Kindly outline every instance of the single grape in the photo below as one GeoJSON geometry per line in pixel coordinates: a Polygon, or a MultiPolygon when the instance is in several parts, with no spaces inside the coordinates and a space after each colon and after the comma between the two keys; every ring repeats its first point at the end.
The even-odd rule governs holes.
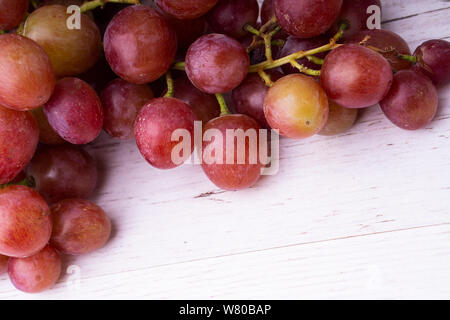
{"type": "Polygon", "coordinates": [[[137,145],[144,158],[153,166],[160,169],[170,169],[181,165],[184,161],[176,164],[172,158],[172,153],[174,149],[181,141],[172,141],[172,136],[175,130],[180,129],[186,130],[190,135],[191,148],[187,154],[183,151],[182,159],[186,160],[191,154],[194,147],[194,123],[196,117],[190,106],[181,100],[174,98],[159,98],[151,101],[142,108],[135,123],[135,136],[137,145]]]}
{"type": "Polygon", "coordinates": [[[0,275],[6,272],[7,270],[7,268],[9,257],[2,255],[0,255],[0,275]]]}
{"type": "Polygon", "coordinates": [[[393,83],[389,92],[385,98],[380,103],[381,108],[390,121],[394,123],[398,127],[409,130],[416,130],[425,127],[432,121],[436,114],[438,105],[438,96],[437,91],[431,80],[426,77],[411,70],[403,70],[395,74],[393,83]]]}
{"type": "Polygon", "coordinates": [[[198,120],[202,121],[204,124],[220,115],[220,107],[215,96],[205,93],[193,86],[187,77],[179,77],[174,82],[174,98],[181,100],[190,105],[192,109],[198,120]]]}
{"type": "Polygon", "coordinates": [[[148,85],[143,85],[133,84],[121,79],[115,79],[104,88],[100,96],[104,110],[104,122],[103,127],[106,132],[113,137],[126,140],[134,138],[134,123],[137,116],[142,107],[152,99],[154,98],[153,92],[148,85]]]}
{"type": "Polygon", "coordinates": [[[49,245],[47,245],[39,252],[29,257],[23,258],[10,258],[8,265],[8,273],[11,281],[17,289],[27,293],[38,293],[50,289],[58,280],[60,276],[62,267],[61,259],[57,251],[49,245]]]}
{"type": "Polygon", "coordinates": [[[19,35],[11,34],[2,34],[0,38],[0,104],[6,107],[21,111],[28,110],[42,106],[50,97],[54,89],[55,83],[55,79],[53,69],[49,58],[45,51],[35,42],[19,35]]]}
{"type": "Polygon", "coordinates": [[[29,0],[0,0],[0,30],[8,30],[12,29],[16,27],[20,24],[24,17],[27,11],[29,4],[29,0]]]}
{"type": "Polygon", "coordinates": [[[143,84],[156,80],[168,71],[174,59],[177,49],[177,41],[175,32],[164,17],[155,10],[146,6],[130,6],[120,11],[111,21],[106,30],[104,37],[104,47],[106,57],[114,72],[126,81],[138,84],[143,84]]]}
{"type": "Polygon", "coordinates": [[[371,37],[366,42],[365,41],[366,45],[374,47],[388,52],[382,54],[388,61],[394,71],[398,71],[410,68],[412,64],[408,61],[403,59],[398,58],[398,53],[406,55],[411,55],[410,49],[406,41],[397,34],[393,32],[388,30],[378,29],[368,30],[360,32],[353,36],[348,38],[347,43],[359,43],[368,36],[371,37]]]}
{"type": "Polygon", "coordinates": [[[92,67],[99,58],[101,50],[101,37],[100,32],[96,24],[86,14],[81,14],[80,23],[81,28],[68,29],[67,24],[68,16],[66,7],[61,5],[48,5],[37,9],[26,20],[24,32],[25,36],[32,39],[42,46],[49,56],[57,77],[74,76],[83,73],[92,67]]]}
{"type": "Polygon", "coordinates": [[[242,38],[249,33],[243,28],[247,23],[255,27],[259,14],[259,6],[257,0],[219,0],[218,4],[207,14],[207,20],[209,25],[212,29],[215,32],[227,35],[234,38],[242,38]]]}
{"type": "Polygon", "coordinates": [[[63,253],[73,255],[78,255],[90,253],[104,246],[107,242],[111,233],[111,222],[104,210],[90,201],[78,199],[65,199],[52,206],[51,210],[53,219],[53,231],[50,243],[58,250],[63,253]]]}
{"type": "Polygon", "coordinates": [[[202,166],[203,170],[210,180],[221,189],[228,190],[237,190],[249,188],[255,184],[260,177],[263,166],[260,161],[259,148],[259,133],[260,125],[253,119],[245,115],[237,114],[218,117],[212,120],[204,127],[204,133],[208,135],[208,132],[219,134],[221,138],[217,138],[215,135],[208,141],[204,135],[203,148],[203,157],[202,166]],[[241,130],[242,136],[240,140],[238,130],[241,130]],[[231,133],[238,137],[226,136],[231,133]],[[244,137],[244,134],[248,134],[248,138],[244,137]],[[233,148],[227,147],[227,143],[233,148]],[[226,158],[230,158],[228,162],[226,158]]]}
{"type": "Polygon", "coordinates": [[[273,5],[274,0],[264,0],[261,10],[261,23],[264,24],[266,23],[275,16],[275,11],[273,5]]]}
{"type": "Polygon", "coordinates": [[[99,134],[102,128],[104,115],[100,99],[94,90],[85,82],[77,78],[63,78],[57,82],[53,96],[44,107],[44,111],[52,128],[65,140],[73,144],[86,144],[94,140],[99,134]]]}
{"type": "Polygon", "coordinates": [[[7,183],[14,179],[25,167],[34,155],[39,139],[39,129],[32,115],[27,112],[22,112],[9,109],[0,106],[0,185],[7,183]]]}
{"type": "Polygon", "coordinates": [[[342,4],[343,0],[323,0],[319,1],[315,0],[274,0],[273,6],[274,6],[277,19],[282,28],[291,35],[301,38],[309,38],[317,36],[323,33],[329,29],[338,17],[342,4]]]}
{"type": "Polygon", "coordinates": [[[373,14],[372,10],[368,12],[368,8],[372,6],[377,6],[382,9],[381,0],[343,0],[343,4],[338,18],[329,31],[329,35],[334,35],[339,29],[340,25],[344,22],[347,24],[347,28],[344,33],[341,39],[344,40],[349,38],[353,36],[359,32],[364,30],[368,30],[368,23],[370,18],[373,14]]]}
{"type": "Polygon", "coordinates": [[[41,250],[47,243],[50,238],[52,228],[52,224],[49,207],[42,197],[34,190],[25,186],[17,186],[10,186],[0,189],[0,221],[3,221],[0,225],[0,254],[12,257],[27,257],[41,250]]]}
{"type": "Polygon", "coordinates": [[[36,189],[44,198],[49,203],[54,203],[64,199],[73,198],[86,198],[90,196],[94,190],[97,183],[98,173],[95,160],[87,152],[82,149],[72,145],[67,144],[62,146],[44,147],[40,148],[32,160],[27,169],[27,175],[33,177],[36,185],[36,189]]]}
{"type": "Polygon", "coordinates": [[[198,89],[211,94],[228,92],[238,86],[244,79],[248,73],[250,63],[248,54],[243,46],[237,41],[227,36],[219,34],[210,34],[201,37],[192,44],[187,53],[186,58],[186,72],[190,80],[198,89]]]}
{"type": "Polygon", "coordinates": [[[179,19],[194,19],[202,16],[215,6],[218,0],[155,0],[156,4],[163,10],[167,13],[179,19]]]}
{"type": "MultiPolygon", "coordinates": [[[[232,92],[232,97],[234,109],[238,113],[247,115],[258,121],[259,124],[263,127],[269,129],[270,127],[264,115],[264,101],[269,88],[257,73],[250,73],[239,87],[235,88],[232,92]]],[[[270,76],[272,81],[276,81],[284,75],[275,70],[270,70],[267,72],[270,76]]]]}
{"type": "Polygon", "coordinates": [[[330,100],[329,101],[329,114],[327,122],[320,132],[318,133],[319,135],[328,136],[338,135],[347,131],[353,126],[357,118],[358,114],[358,109],[346,108],[339,105],[330,100]]]}
{"type": "MultiPolygon", "coordinates": [[[[323,46],[329,43],[329,38],[323,35],[317,37],[306,39],[297,38],[289,35],[285,44],[277,57],[281,58],[300,51],[305,51],[323,46]]],[[[322,67],[310,61],[306,58],[303,58],[296,61],[308,68],[318,70],[322,67]]],[[[300,71],[289,64],[282,65],[282,71],[286,74],[299,73],[300,71]]],[[[322,59],[326,57],[327,52],[322,52],[324,53],[316,54],[315,56],[322,59]]]]}
{"type": "Polygon", "coordinates": [[[378,103],[387,93],[392,83],[393,75],[391,68],[388,62],[384,57],[372,50],[356,44],[349,44],[339,47],[328,54],[322,68],[321,83],[329,98],[335,102],[347,108],[359,108],[371,106],[378,103]]]}
{"type": "Polygon", "coordinates": [[[442,86],[450,82],[450,42],[438,39],[436,40],[430,40],[423,43],[415,50],[414,55],[417,59],[417,63],[416,68],[429,77],[436,86],[442,86]]]}
{"type": "Polygon", "coordinates": [[[61,145],[67,142],[59,136],[53,129],[50,125],[42,107],[40,107],[30,111],[33,116],[38,124],[39,132],[39,141],[44,144],[51,145],[61,145]]]}
{"type": "Polygon", "coordinates": [[[280,135],[290,138],[296,139],[307,138],[317,133],[323,128],[327,121],[329,110],[327,97],[324,91],[317,81],[312,78],[302,74],[291,74],[280,79],[268,90],[264,104],[264,112],[267,120],[271,128],[279,130],[280,135]]]}

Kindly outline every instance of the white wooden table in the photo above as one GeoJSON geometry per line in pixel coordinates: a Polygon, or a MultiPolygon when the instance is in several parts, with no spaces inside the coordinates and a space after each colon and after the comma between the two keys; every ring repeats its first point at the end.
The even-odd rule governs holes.
{"type": "MultiPolygon", "coordinates": [[[[133,142],[121,143],[104,136],[89,148],[99,160],[102,178],[95,201],[107,211],[114,221],[114,236],[105,248],[91,255],[65,259],[64,275],[54,289],[39,295],[27,295],[15,290],[5,276],[0,276],[0,299],[72,298],[219,299],[402,298],[450,298],[450,92],[448,87],[440,89],[440,107],[438,117],[428,128],[415,132],[404,131],[393,126],[377,107],[365,112],[351,132],[335,137],[316,137],[306,140],[281,140],[281,169],[278,175],[263,178],[253,189],[237,192],[224,192],[217,189],[204,175],[200,167],[184,166],[171,171],[157,171],[143,161],[133,142]]],[[[436,38],[450,39],[450,2],[440,0],[384,0],[383,27],[399,33],[407,40],[413,50],[424,40],[436,38]]]]}

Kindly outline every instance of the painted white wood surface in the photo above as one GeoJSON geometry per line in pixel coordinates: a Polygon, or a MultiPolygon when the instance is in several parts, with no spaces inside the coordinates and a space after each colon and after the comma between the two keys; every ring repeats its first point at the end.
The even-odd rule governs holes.
{"type": "MultiPolygon", "coordinates": [[[[253,189],[237,192],[222,192],[208,181],[199,167],[185,166],[169,171],[159,171],[144,163],[133,142],[117,142],[104,135],[88,148],[98,159],[102,176],[97,195],[93,199],[107,211],[114,221],[114,236],[106,247],[88,256],[65,258],[65,268],[76,265],[76,276],[65,274],[54,289],[39,295],[26,295],[15,290],[5,276],[0,276],[0,299],[125,298],[175,299],[220,298],[266,299],[335,298],[450,298],[450,94],[448,86],[440,89],[440,109],[436,120],[426,129],[414,132],[404,131],[393,126],[376,107],[365,111],[352,131],[335,137],[319,137],[298,141],[284,139],[281,143],[281,169],[276,176],[264,177],[253,189]]],[[[383,27],[399,33],[408,41],[412,50],[424,40],[435,38],[450,39],[450,2],[435,0],[384,0],[383,27]]]]}

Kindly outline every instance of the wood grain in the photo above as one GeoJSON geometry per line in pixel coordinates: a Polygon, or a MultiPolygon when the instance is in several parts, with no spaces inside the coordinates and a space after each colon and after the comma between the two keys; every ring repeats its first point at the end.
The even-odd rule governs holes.
{"type": "MultiPolygon", "coordinates": [[[[265,299],[334,298],[450,298],[450,114],[450,92],[449,86],[440,89],[440,107],[438,117],[428,128],[415,132],[404,131],[393,126],[376,107],[366,110],[350,132],[334,137],[319,137],[298,141],[283,139],[281,143],[281,168],[277,175],[263,178],[254,188],[239,192],[223,192],[208,181],[199,167],[185,166],[169,171],[159,171],[148,166],[138,153],[134,142],[117,142],[104,135],[88,149],[97,157],[101,170],[101,185],[93,199],[110,214],[114,222],[114,237],[105,248],[88,256],[66,259],[66,266],[75,265],[81,269],[79,288],[72,288],[70,275],[64,275],[55,289],[38,296],[23,294],[14,290],[5,276],[0,276],[0,299],[69,298],[182,298],[261,298],[265,299]]],[[[450,4],[446,1],[429,0],[389,0],[384,2],[383,27],[399,33],[410,45],[412,50],[423,41],[432,38],[449,39],[450,4]]]]}

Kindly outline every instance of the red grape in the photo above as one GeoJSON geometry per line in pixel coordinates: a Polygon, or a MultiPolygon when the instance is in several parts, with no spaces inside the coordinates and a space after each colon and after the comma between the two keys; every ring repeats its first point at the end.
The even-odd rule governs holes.
{"type": "Polygon", "coordinates": [[[0,275],[6,272],[7,270],[7,266],[9,258],[9,257],[1,255],[0,256],[0,275]]]}
{"type": "Polygon", "coordinates": [[[437,91],[432,82],[426,77],[411,70],[403,70],[395,74],[392,86],[388,94],[380,103],[382,109],[386,116],[398,127],[409,130],[416,130],[425,127],[432,121],[436,114],[438,105],[438,96],[437,91]]]}
{"type": "Polygon", "coordinates": [[[360,32],[353,36],[349,38],[346,42],[351,43],[359,43],[367,36],[371,37],[365,44],[388,52],[382,54],[388,61],[390,63],[393,70],[398,71],[410,68],[411,64],[409,61],[398,58],[398,53],[406,55],[410,55],[411,53],[410,49],[406,41],[397,34],[391,31],[387,30],[377,29],[372,30],[368,30],[360,32]],[[392,51],[393,48],[396,51],[392,51]]]}
{"type": "Polygon", "coordinates": [[[329,114],[328,119],[326,124],[318,134],[325,136],[331,136],[335,135],[340,134],[349,130],[354,124],[357,118],[358,114],[358,109],[346,108],[339,105],[330,100],[329,101],[329,114]]]}
{"type": "Polygon", "coordinates": [[[415,51],[414,55],[417,59],[417,68],[424,74],[431,78],[431,79],[435,85],[440,86],[447,84],[450,80],[450,42],[443,40],[429,40],[420,45],[415,51]]]}
{"type": "Polygon", "coordinates": [[[175,31],[177,36],[178,44],[178,50],[185,50],[197,39],[205,33],[206,29],[206,19],[203,17],[198,18],[189,20],[181,20],[169,17],[167,18],[170,24],[175,31]]]}
{"type": "Polygon", "coordinates": [[[219,0],[156,0],[156,4],[167,13],[179,19],[194,19],[199,17],[203,15],[216,5],[219,0]]]}
{"type": "Polygon", "coordinates": [[[266,96],[264,104],[264,112],[269,125],[274,129],[278,129],[281,135],[289,138],[298,139],[309,137],[317,133],[323,128],[327,121],[329,111],[327,96],[321,86],[312,78],[302,74],[292,74],[279,79],[269,90],[266,96]]]}
{"type": "Polygon", "coordinates": [[[115,79],[106,86],[101,93],[100,97],[104,108],[104,122],[103,127],[106,132],[113,137],[126,140],[134,138],[134,123],[137,116],[142,107],[154,97],[153,93],[149,86],[145,85],[132,84],[121,79],[115,79]]]}
{"type": "Polygon", "coordinates": [[[384,57],[374,51],[359,45],[353,44],[349,44],[339,47],[328,54],[322,67],[321,82],[329,98],[335,102],[347,108],[359,108],[371,106],[379,102],[387,93],[392,83],[393,75],[390,65],[384,57]]]}
{"type": "Polygon", "coordinates": [[[201,91],[192,85],[188,78],[184,77],[180,77],[174,81],[174,97],[181,100],[190,105],[192,109],[198,120],[202,121],[204,124],[220,115],[220,107],[215,96],[205,93],[201,91]]]}
{"type": "Polygon", "coordinates": [[[135,123],[135,136],[137,145],[144,158],[153,166],[160,169],[168,169],[176,167],[183,163],[174,163],[172,156],[172,152],[175,146],[179,144],[179,141],[172,141],[172,135],[176,129],[183,129],[189,132],[191,140],[191,149],[187,154],[183,151],[183,158],[186,159],[190,156],[193,150],[194,144],[193,138],[194,124],[196,117],[190,106],[181,100],[174,98],[159,98],[151,101],[143,107],[135,123]]]}
{"type": "MultiPolygon", "coordinates": [[[[325,35],[320,36],[308,39],[304,39],[298,38],[291,36],[288,37],[286,42],[278,56],[281,58],[300,51],[305,51],[319,47],[328,44],[329,40],[325,35]]],[[[306,58],[301,59],[297,60],[299,63],[311,69],[320,69],[320,66],[310,61],[306,58]]],[[[289,63],[282,66],[282,71],[286,74],[299,73],[299,69],[292,67],[289,63]]],[[[315,56],[323,59],[327,55],[327,51],[323,53],[317,54],[315,56]]]]}
{"type": "Polygon", "coordinates": [[[275,13],[273,5],[274,0],[264,0],[261,10],[261,20],[262,24],[265,24],[266,23],[275,16],[275,13]]]}
{"type": "Polygon", "coordinates": [[[26,166],[33,156],[37,146],[39,137],[39,129],[32,115],[27,112],[22,112],[9,109],[0,106],[0,184],[8,183],[16,177],[26,166]]]}
{"type": "Polygon", "coordinates": [[[164,17],[155,10],[149,7],[143,6],[130,6],[120,11],[111,21],[106,30],[104,37],[104,45],[106,57],[114,72],[126,81],[139,84],[147,83],[155,80],[168,71],[174,59],[177,49],[177,41],[175,32],[164,17]]]}
{"type": "Polygon", "coordinates": [[[24,17],[27,11],[29,4],[29,0],[0,0],[0,30],[8,30],[12,29],[16,27],[20,24],[24,17]]]}
{"type": "Polygon", "coordinates": [[[67,24],[68,15],[66,7],[61,5],[48,5],[40,8],[35,11],[27,18],[24,31],[25,36],[32,39],[42,46],[49,56],[57,77],[72,76],[80,74],[88,70],[95,64],[99,57],[101,52],[101,36],[98,28],[91,18],[84,14],[81,14],[80,29],[68,29],[67,24]]]}
{"type": "Polygon", "coordinates": [[[111,229],[111,221],[104,211],[98,206],[93,203],[86,200],[76,199],[66,199],[52,206],[53,227],[53,231],[51,239],[51,244],[58,250],[66,254],[74,255],[78,255],[90,253],[104,246],[110,237],[111,229]]]}
{"type": "MultiPolygon", "coordinates": [[[[264,115],[264,102],[267,92],[269,89],[259,75],[251,72],[239,87],[235,88],[232,92],[232,97],[234,109],[238,113],[247,115],[257,120],[262,127],[269,129],[270,127],[264,115]]],[[[283,76],[280,72],[273,70],[266,72],[271,76],[271,80],[275,81],[279,79],[283,76]]]]}
{"type": "Polygon", "coordinates": [[[38,293],[46,290],[52,287],[58,280],[60,276],[62,267],[61,259],[57,251],[48,245],[37,253],[27,258],[10,258],[8,265],[8,274],[14,286],[21,291],[28,293],[38,293]]]}
{"type": "Polygon", "coordinates": [[[238,86],[244,79],[248,73],[250,63],[248,54],[243,46],[237,41],[224,35],[218,34],[210,34],[201,37],[191,45],[186,56],[186,72],[190,80],[198,89],[211,94],[228,92],[238,86]]]}
{"type": "Polygon", "coordinates": [[[50,125],[42,107],[40,107],[30,111],[37,123],[39,128],[39,141],[44,144],[53,145],[59,145],[67,142],[59,136],[53,129],[50,125]]]}
{"type": "Polygon", "coordinates": [[[343,40],[353,36],[357,33],[364,30],[368,30],[368,25],[367,27],[368,20],[374,13],[368,13],[367,10],[370,6],[377,5],[381,10],[382,6],[380,0],[343,0],[342,8],[339,16],[335,23],[330,30],[330,34],[335,34],[338,30],[342,22],[347,22],[347,28],[344,33],[342,37],[343,40]]]}
{"type": "Polygon", "coordinates": [[[50,210],[47,204],[44,200],[37,192],[30,188],[23,186],[8,186],[0,190],[0,221],[3,221],[0,225],[0,254],[12,257],[24,257],[32,255],[42,249],[47,243],[50,238],[52,227],[52,223],[50,215],[50,210]]]}
{"type": "Polygon", "coordinates": [[[220,188],[226,190],[238,190],[248,188],[255,184],[260,177],[263,166],[260,161],[259,154],[259,129],[262,129],[255,120],[245,115],[235,114],[218,117],[212,120],[204,127],[205,134],[210,130],[216,130],[221,135],[222,139],[213,136],[212,141],[203,140],[203,156],[202,167],[205,173],[212,182],[220,188]],[[248,138],[239,139],[235,138],[227,143],[227,133],[239,133],[235,130],[243,130],[244,133],[254,134],[254,139],[248,138]],[[238,159],[240,147],[245,154],[240,164],[238,159]],[[233,149],[227,148],[227,144],[231,145],[233,149]],[[232,162],[226,160],[231,156],[232,162]]]}
{"type": "Polygon", "coordinates": [[[278,22],[287,33],[300,38],[309,38],[317,36],[328,30],[336,20],[340,12],[343,0],[323,0],[319,1],[315,0],[274,0],[274,4],[275,12],[278,22]]]}
{"type": "Polygon", "coordinates": [[[44,147],[38,150],[27,169],[27,175],[33,177],[36,185],[36,190],[50,203],[54,203],[61,200],[71,198],[86,198],[91,195],[95,188],[97,181],[98,174],[95,160],[85,151],[75,146],[67,145],[51,147],[44,147]]]}
{"type": "Polygon", "coordinates": [[[77,78],[64,78],[57,82],[53,96],[44,107],[44,111],[52,128],[65,140],[73,144],[86,144],[94,140],[99,134],[103,125],[103,109],[99,98],[94,90],[85,82],[77,78]]]}
{"type": "Polygon", "coordinates": [[[19,35],[11,34],[0,35],[0,105],[21,111],[36,108],[48,101],[53,91],[55,83],[54,74],[50,60],[48,56],[42,48],[35,42],[19,35]]]}
{"type": "Polygon", "coordinates": [[[257,0],[219,0],[219,3],[207,14],[207,22],[214,32],[225,34],[231,37],[238,38],[242,38],[249,33],[243,27],[248,24],[255,26],[259,13],[259,8],[257,0]]]}

